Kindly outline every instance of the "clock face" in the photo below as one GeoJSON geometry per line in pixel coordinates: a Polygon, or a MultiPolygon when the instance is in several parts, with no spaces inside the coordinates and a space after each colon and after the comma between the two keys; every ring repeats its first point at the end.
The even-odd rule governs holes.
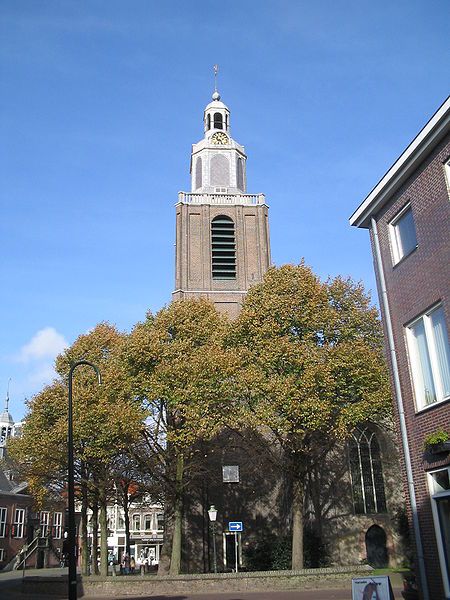
{"type": "Polygon", "coordinates": [[[212,144],[221,145],[225,145],[229,143],[229,141],[228,137],[225,133],[221,132],[215,132],[211,138],[211,142],[212,144]]]}

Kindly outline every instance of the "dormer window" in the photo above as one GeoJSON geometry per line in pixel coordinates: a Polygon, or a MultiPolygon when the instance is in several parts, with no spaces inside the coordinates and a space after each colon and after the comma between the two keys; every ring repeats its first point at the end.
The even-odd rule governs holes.
{"type": "Polygon", "coordinates": [[[214,113],[213,121],[215,130],[216,129],[223,129],[223,117],[221,113],[214,113]]]}

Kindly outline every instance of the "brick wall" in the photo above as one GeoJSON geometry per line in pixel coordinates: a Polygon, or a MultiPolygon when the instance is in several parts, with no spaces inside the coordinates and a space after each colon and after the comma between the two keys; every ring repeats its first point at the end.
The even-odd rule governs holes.
{"type": "Polygon", "coordinates": [[[388,296],[403,399],[424,552],[431,599],[436,600],[444,597],[426,472],[450,464],[449,455],[443,460],[433,462],[424,455],[423,444],[425,436],[440,428],[450,430],[450,404],[449,400],[431,406],[422,412],[416,412],[413,389],[405,337],[405,325],[435,304],[441,302],[444,308],[447,330],[450,331],[450,279],[449,275],[450,253],[450,212],[449,191],[444,165],[450,156],[450,141],[448,136],[435,149],[376,216],[384,272],[388,296]],[[413,252],[393,266],[389,235],[389,223],[407,203],[410,203],[415,222],[418,246],[413,252]]]}

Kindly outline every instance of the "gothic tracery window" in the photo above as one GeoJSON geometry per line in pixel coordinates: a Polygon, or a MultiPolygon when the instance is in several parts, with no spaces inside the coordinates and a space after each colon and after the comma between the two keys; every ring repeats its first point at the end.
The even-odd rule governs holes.
{"type": "Polygon", "coordinates": [[[350,469],[351,473],[353,497],[355,510],[356,514],[386,512],[386,502],[381,457],[379,442],[374,432],[367,427],[361,427],[354,430],[348,444],[350,469]]]}

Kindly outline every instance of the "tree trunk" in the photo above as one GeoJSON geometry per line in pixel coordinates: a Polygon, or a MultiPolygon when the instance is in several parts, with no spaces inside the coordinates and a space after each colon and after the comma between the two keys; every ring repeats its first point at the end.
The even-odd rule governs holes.
{"type": "Polygon", "coordinates": [[[167,498],[164,504],[164,531],[163,544],[160,553],[158,567],[158,576],[165,576],[169,574],[170,561],[173,533],[173,507],[167,498]]]}
{"type": "Polygon", "coordinates": [[[81,520],[80,524],[81,536],[81,559],[82,575],[89,575],[89,550],[88,535],[87,520],[88,500],[87,483],[85,477],[81,482],[82,499],[81,506],[81,520]]]}
{"type": "Polygon", "coordinates": [[[108,547],[107,540],[108,534],[107,511],[107,503],[105,495],[101,492],[99,500],[100,508],[100,517],[99,517],[101,537],[100,569],[100,573],[102,577],[107,577],[108,573],[108,547]]]}
{"type": "Polygon", "coordinates": [[[181,553],[182,531],[183,499],[183,484],[184,462],[183,454],[178,454],[176,460],[176,476],[175,497],[173,521],[173,532],[171,558],[169,572],[170,575],[177,575],[180,573],[181,565],[181,553]]]}
{"type": "Polygon", "coordinates": [[[91,570],[93,574],[98,575],[98,563],[97,559],[98,555],[98,537],[99,529],[98,516],[99,510],[98,503],[98,499],[99,498],[95,497],[93,502],[92,511],[92,519],[91,523],[92,527],[92,538],[91,559],[92,563],[91,570]]]}
{"type": "Polygon", "coordinates": [[[304,479],[301,473],[296,473],[293,483],[292,504],[292,569],[294,570],[303,569],[304,565],[303,530],[303,516],[304,494],[304,479]]]}
{"type": "Polygon", "coordinates": [[[124,512],[125,536],[125,550],[126,554],[130,557],[131,548],[130,539],[130,527],[129,508],[128,485],[122,489],[122,505],[124,512]]]}

